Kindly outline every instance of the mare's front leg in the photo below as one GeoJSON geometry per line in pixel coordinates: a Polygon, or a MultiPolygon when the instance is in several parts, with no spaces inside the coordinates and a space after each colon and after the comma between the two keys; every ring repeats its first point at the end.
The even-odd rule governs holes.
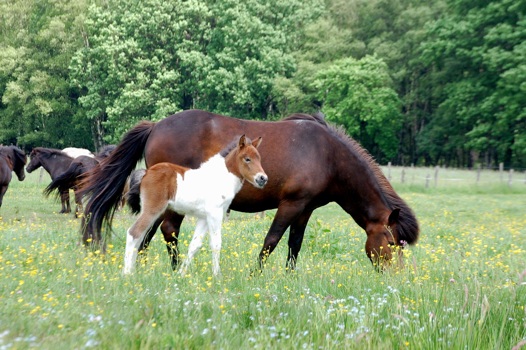
{"type": "Polygon", "coordinates": [[[169,210],[167,210],[164,215],[163,221],[161,226],[161,230],[163,234],[166,244],[167,249],[171,262],[172,269],[176,270],[180,262],[177,248],[178,242],[178,237],[180,233],[180,229],[184,216],[169,210]]]}
{"type": "Polygon", "coordinates": [[[7,185],[4,185],[0,186],[0,207],[2,206],[3,198],[8,188],[8,186],[7,185]]]}
{"type": "Polygon", "coordinates": [[[294,220],[300,215],[303,210],[304,206],[302,203],[294,202],[283,202],[278,208],[274,219],[264,241],[263,247],[259,255],[258,261],[260,270],[261,271],[266,260],[276,247],[283,235],[285,231],[294,220]]]}
{"type": "Polygon", "coordinates": [[[197,221],[195,231],[189,246],[187,256],[181,267],[180,273],[183,277],[185,275],[192,260],[195,255],[199,250],[202,246],[204,237],[206,233],[207,229],[207,222],[205,218],[199,218],[197,221]]]}
{"type": "Polygon", "coordinates": [[[309,220],[312,214],[312,211],[306,211],[301,213],[297,219],[292,222],[290,229],[288,244],[289,250],[288,249],[287,265],[286,265],[289,270],[295,270],[296,266],[297,259],[301,248],[304,237],[305,230],[309,220]]]}

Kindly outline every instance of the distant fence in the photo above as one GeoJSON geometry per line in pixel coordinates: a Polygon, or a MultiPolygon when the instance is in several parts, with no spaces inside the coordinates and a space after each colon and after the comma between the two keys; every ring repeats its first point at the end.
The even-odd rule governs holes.
{"type": "Polygon", "coordinates": [[[427,188],[432,187],[448,187],[457,185],[476,184],[484,185],[485,184],[507,184],[508,186],[521,185],[526,185],[526,171],[523,169],[516,170],[512,169],[505,170],[503,164],[500,164],[498,169],[488,169],[480,167],[472,169],[462,169],[441,167],[437,166],[433,167],[417,167],[411,166],[407,167],[399,166],[392,166],[390,162],[387,166],[381,166],[382,170],[391,183],[398,183],[414,185],[422,185],[427,188]]]}

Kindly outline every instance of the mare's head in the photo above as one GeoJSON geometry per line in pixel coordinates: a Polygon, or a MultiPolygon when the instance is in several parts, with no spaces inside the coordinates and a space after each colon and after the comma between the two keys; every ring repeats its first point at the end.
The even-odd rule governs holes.
{"type": "Polygon", "coordinates": [[[27,162],[27,158],[25,152],[15,146],[10,146],[6,147],[2,147],[0,152],[10,160],[12,166],[12,170],[18,177],[19,181],[23,181],[25,178],[24,166],[25,166],[27,162]]]}
{"type": "Polygon", "coordinates": [[[369,258],[375,267],[380,270],[386,267],[392,262],[393,255],[398,255],[398,262],[401,263],[402,249],[407,244],[401,237],[399,232],[402,228],[399,223],[400,213],[400,209],[395,209],[388,213],[387,213],[386,217],[378,222],[374,221],[367,224],[365,229],[368,237],[365,247],[366,252],[369,258]]]}
{"type": "Polygon", "coordinates": [[[226,157],[227,168],[233,173],[240,178],[247,181],[257,188],[262,188],[266,185],[268,178],[262,167],[260,154],[257,149],[261,143],[262,139],[261,136],[252,142],[243,134],[239,139],[236,147],[230,151],[226,157]]]}

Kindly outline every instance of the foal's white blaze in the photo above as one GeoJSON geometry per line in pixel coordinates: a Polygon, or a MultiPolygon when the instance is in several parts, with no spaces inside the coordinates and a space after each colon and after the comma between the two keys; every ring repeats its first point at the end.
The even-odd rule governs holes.
{"type": "MultiPolygon", "coordinates": [[[[133,272],[139,247],[146,233],[151,226],[164,212],[168,208],[180,214],[193,216],[197,218],[197,222],[194,234],[189,246],[188,254],[180,270],[181,274],[185,274],[192,259],[202,246],[205,234],[209,231],[210,237],[210,246],[212,253],[212,270],[214,275],[219,275],[220,273],[221,228],[223,216],[230,205],[234,197],[240,190],[244,181],[229,171],[225,162],[225,158],[218,154],[203,163],[198,169],[188,169],[182,174],[174,171],[176,182],[175,196],[167,201],[166,205],[159,208],[157,212],[153,212],[143,200],[149,189],[141,187],[141,213],[135,224],[128,230],[123,273],[128,274],[133,272]],[[131,231],[140,232],[139,236],[134,238],[131,231]]],[[[253,179],[248,179],[254,186],[261,188],[265,185],[268,179],[264,172],[258,172],[253,179]]],[[[244,135],[240,140],[245,140],[244,135]]],[[[169,168],[171,165],[163,165],[169,168]]]]}

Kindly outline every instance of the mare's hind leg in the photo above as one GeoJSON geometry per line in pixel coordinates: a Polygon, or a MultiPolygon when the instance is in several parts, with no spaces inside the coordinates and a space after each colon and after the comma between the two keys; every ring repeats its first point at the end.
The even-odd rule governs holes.
{"type": "Polygon", "coordinates": [[[184,216],[178,214],[172,211],[167,210],[164,215],[164,219],[161,226],[161,230],[163,234],[166,243],[167,249],[171,262],[172,269],[176,270],[180,262],[177,248],[180,229],[184,216]]]}
{"type": "Polygon", "coordinates": [[[71,209],[69,199],[69,189],[60,192],[61,198],[61,202],[62,208],[60,212],[61,213],[70,213],[71,211],[71,209]]]}
{"type": "Polygon", "coordinates": [[[75,214],[75,218],[78,218],[79,216],[83,211],[82,197],[78,191],[75,191],[75,201],[76,205],[75,214]]]}
{"type": "Polygon", "coordinates": [[[288,251],[287,263],[286,265],[289,270],[295,270],[298,256],[299,252],[301,248],[304,237],[305,230],[312,213],[312,211],[305,211],[291,224],[288,243],[289,250],[288,251]]]}

